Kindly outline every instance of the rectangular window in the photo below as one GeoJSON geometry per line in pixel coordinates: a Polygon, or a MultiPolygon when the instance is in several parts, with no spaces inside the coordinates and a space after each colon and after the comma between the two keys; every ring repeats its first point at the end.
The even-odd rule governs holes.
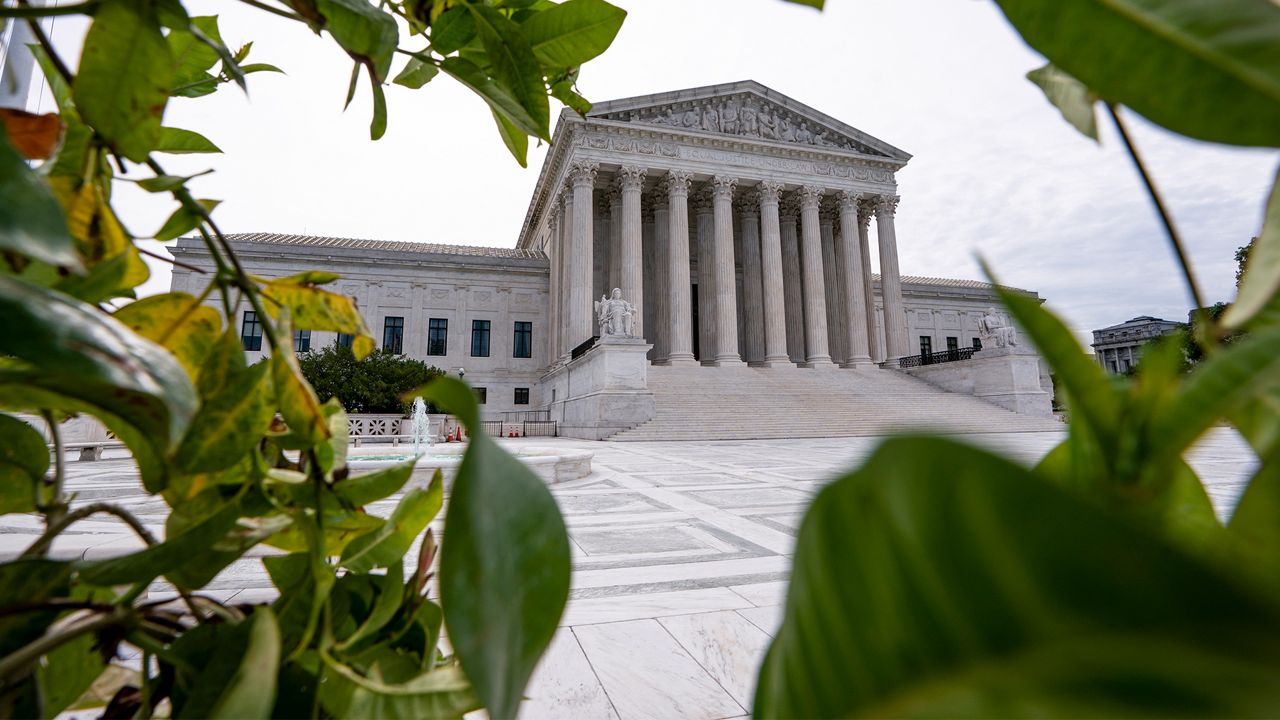
{"type": "Polygon", "coordinates": [[[514,393],[514,405],[529,405],[529,388],[515,388],[514,393]]]}
{"type": "Polygon", "coordinates": [[[257,317],[255,311],[244,311],[242,325],[242,342],[243,346],[246,351],[260,351],[262,344],[262,327],[257,317]]]}
{"type": "Polygon", "coordinates": [[[351,348],[353,344],[354,334],[338,333],[336,341],[336,346],[342,348],[351,348]]]}
{"type": "Polygon", "coordinates": [[[447,355],[447,347],[448,319],[432,318],[429,321],[429,327],[427,355],[432,356],[443,356],[447,355]]]}
{"type": "Polygon", "coordinates": [[[515,321],[514,329],[513,358],[531,358],[532,344],[532,322],[520,321],[515,321]]]}
{"type": "Polygon", "coordinates": [[[958,351],[959,347],[957,337],[947,337],[946,340],[947,346],[947,351],[952,352],[958,351]]]}
{"type": "Polygon", "coordinates": [[[972,347],[976,350],[982,350],[982,342],[980,338],[975,337],[972,341],[972,347]]]}
{"type": "Polygon", "coordinates": [[[404,321],[403,317],[398,317],[390,316],[385,318],[384,325],[383,347],[384,351],[396,354],[403,354],[403,335],[404,321]]]}
{"type": "Polygon", "coordinates": [[[490,353],[490,320],[473,320],[472,328],[471,349],[471,357],[489,357],[490,353]]]}
{"type": "Polygon", "coordinates": [[[486,404],[487,400],[487,389],[483,387],[476,387],[474,389],[477,401],[480,405],[486,404]]]}
{"type": "Polygon", "coordinates": [[[925,356],[932,354],[931,338],[930,336],[919,336],[920,346],[920,355],[925,356]]]}
{"type": "Polygon", "coordinates": [[[295,353],[306,352],[310,350],[311,334],[311,330],[295,330],[293,339],[294,343],[294,349],[295,353]]]}

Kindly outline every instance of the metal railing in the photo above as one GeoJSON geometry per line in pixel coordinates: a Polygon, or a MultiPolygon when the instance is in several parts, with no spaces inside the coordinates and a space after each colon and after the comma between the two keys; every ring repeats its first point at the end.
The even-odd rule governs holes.
{"type": "Polygon", "coordinates": [[[551,420],[528,420],[523,422],[523,432],[525,437],[555,437],[558,435],[556,422],[551,420]]]}
{"type": "Polygon", "coordinates": [[[971,347],[947,350],[929,354],[924,354],[904,357],[899,360],[899,367],[908,368],[971,359],[976,349],[971,347]]]}
{"type": "Polygon", "coordinates": [[[502,413],[502,421],[510,423],[516,423],[546,421],[550,421],[550,410],[525,410],[523,411],[506,411],[502,413]]]}

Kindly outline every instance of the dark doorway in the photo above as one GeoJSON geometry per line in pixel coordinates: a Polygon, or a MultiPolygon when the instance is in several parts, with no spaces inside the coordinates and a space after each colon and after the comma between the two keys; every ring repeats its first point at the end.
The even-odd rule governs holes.
{"type": "Polygon", "coordinates": [[[698,285],[694,283],[691,287],[692,335],[693,354],[698,360],[702,360],[700,349],[699,315],[698,312],[699,305],[698,296],[698,285]]]}

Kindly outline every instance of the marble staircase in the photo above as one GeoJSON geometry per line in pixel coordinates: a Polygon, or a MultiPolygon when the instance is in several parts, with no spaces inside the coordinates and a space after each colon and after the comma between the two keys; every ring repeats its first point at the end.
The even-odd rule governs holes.
{"type": "Polygon", "coordinates": [[[609,437],[614,441],[770,439],[883,435],[894,432],[975,433],[1062,430],[1064,426],[1054,419],[1021,416],[972,397],[947,392],[898,371],[875,368],[831,370],[649,366],[647,384],[655,396],[657,413],[652,420],[609,437]]]}

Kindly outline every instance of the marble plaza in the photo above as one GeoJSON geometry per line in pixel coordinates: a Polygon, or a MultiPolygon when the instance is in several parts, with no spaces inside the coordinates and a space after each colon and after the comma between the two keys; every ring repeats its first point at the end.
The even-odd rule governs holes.
{"type": "MultiPolygon", "coordinates": [[[[555,719],[735,718],[749,714],[756,668],[779,622],[796,531],[807,502],[826,481],[863,460],[879,440],[865,437],[737,442],[601,442],[540,438],[536,444],[589,449],[596,453],[591,476],[551,486],[569,527],[574,566],[571,597],[559,632],[529,686],[522,717],[555,719]]],[[[109,457],[101,462],[68,462],[69,488],[80,504],[107,497],[125,506],[160,536],[167,508],[161,499],[142,495],[131,459],[109,457]]],[[[1258,462],[1245,443],[1231,430],[1215,427],[1188,455],[1223,517],[1228,514],[1258,462]]],[[[138,549],[137,540],[109,519],[92,518],[74,525],[55,545],[55,556],[101,558],[138,549]]],[[[265,602],[275,597],[259,559],[267,550],[259,547],[214,579],[206,593],[230,602],[265,602]]],[[[1062,432],[1020,432],[959,436],[1030,464],[1063,438],[1062,432]]],[[[0,548],[8,557],[21,551],[38,533],[35,517],[7,515],[0,531],[0,548]]],[[[372,505],[369,511],[388,516],[395,499],[372,505]]],[[[167,588],[157,583],[152,594],[161,595],[167,588]]]]}

